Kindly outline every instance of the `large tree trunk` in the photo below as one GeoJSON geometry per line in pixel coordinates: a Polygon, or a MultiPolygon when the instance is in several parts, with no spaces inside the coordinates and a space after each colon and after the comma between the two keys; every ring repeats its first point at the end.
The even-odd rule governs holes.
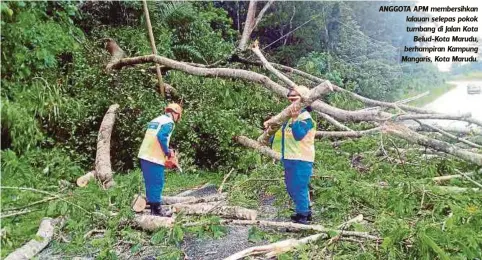
{"type": "Polygon", "coordinates": [[[110,156],[110,146],[111,136],[115,121],[116,112],[119,107],[118,103],[110,106],[107,112],[104,117],[99,130],[97,145],[97,150],[95,168],[95,175],[98,180],[102,183],[103,187],[107,189],[115,184],[113,179],[110,156]]]}
{"type": "Polygon", "coordinates": [[[119,107],[118,103],[110,106],[104,117],[99,130],[98,134],[97,145],[97,149],[95,163],[95,170],[89,172],[84,175],[79,177],[76,182],[79,187],[85,187],[91,179],[97,178],[102,184],[103,188],[107,189],[115,185],[113,179],[111,166],[110,147],[111,136],[113,128],[115,121],[115,116],[116,111],[119,107]]]}

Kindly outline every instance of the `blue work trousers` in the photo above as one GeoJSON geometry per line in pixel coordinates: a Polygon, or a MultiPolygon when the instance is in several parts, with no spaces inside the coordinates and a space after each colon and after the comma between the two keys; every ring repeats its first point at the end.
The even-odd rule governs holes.
{"type": "Polygon", "coordinates": [[[161,196],[164,184],[164,166],[159,164],[154,163],[146,160],[140,159],[141,170],[142,170],[145,183],[146,191],[147,203],[161,203],[161,196]]]}
{"type": "Polygon", "coordinates": [[[289,195],[294,202],[296,207],[295,209],[296,213],[301,214],[307,216],[309,212],[309,185],[310,179],[313,169],[313,163],[304,161],[296,160],[288,160],[284,159],[283,162],[285,177],[285,184],[289,195]]]}

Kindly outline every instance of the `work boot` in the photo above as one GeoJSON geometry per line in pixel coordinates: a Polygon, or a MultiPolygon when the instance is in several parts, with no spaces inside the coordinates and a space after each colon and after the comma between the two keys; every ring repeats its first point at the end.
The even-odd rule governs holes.
{"type": "Polygon", "coordinates": [[[301,214],[298,213],[296,214],[292,216],[291,215],[292,222],[298,223],[301,224],[305,224],[305,225],[309,224],[308,221],[308,216],[305,216],[301,214]]]}
{"type": "Polygon", "coordinates": [[[162,216],[161,211],[161,203],[157,202],[158,203],[148,203],[150,204],[151,214],[151,215],[158,216],[162,216]]]}
{"type": "MultiPolygon", "coordinates": [[[[312,209],[311,211],[312,207],[310,205],[309,207],[309,211],[307,217],[307,219],[308,221],[312,221],[312,209]]],[[[291,217],[292,221],[295,218],[297,214],[295,213],[296,214],[292,214],[291,217]]],[[[294,212],[295,210],[293,209],[289,209],[294,212]]]]}

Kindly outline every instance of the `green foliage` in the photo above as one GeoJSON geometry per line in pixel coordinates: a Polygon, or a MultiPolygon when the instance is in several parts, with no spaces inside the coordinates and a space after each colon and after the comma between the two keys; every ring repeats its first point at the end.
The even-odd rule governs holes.
{"type": "MultiPolygon", "coordinates": [[[[181,259],[180,243],[187,236],[222,238],[228,230],[216,218],[179,216],[174,229],[161,229],[152,233],[142,232],[129,227],[133,216],[130,206],[133,195],[144,192],[143,180],[136,157],[148,121],[160,115],[168,101],[161,99],[157,91],[157,80],[146,64],[106,74],[103,68],[110,57],[104,49],[102,38],[114,38],[129,56],[151,54],[141,2],[88,2],[77,11],[78,3],[66,2],[2,2],[2,91],[1,96],[2,124],[2,186],[32,187],[55,195],[61,194],[62,198],[31,206],[32,212],[2,220],[2,257],[34,237],[42,217],[67,216],[66,224],[62,231],[71,243],[53,241],[52,249],[65,255],[94,255],[102,259],[120,259],[118,248],[124,248],[131,257],[142,258],[146,247],[154,249],[150,254],[163,259],[181,259]],[[111,157],[117,186],[105,191],[94,181],[82,189],[70,187],[74,180],[93,167],[100,124],[108,107],[115,103],[120,104],[111,141],[111,157]],[[106,233],[88,238],[84,235],[91,229],[105,229],[106,233]],[[182,223],[198,221],[207,224],[184,229],[182,223]]],[[[368,222],[352,225],[358,231],[378,231],[385,241],[378,247],[370,242],[365,245],[366,253],[353,243],[339,241],[331,246],[339,258],[376,259],[437,258],[448,259],[480,258],[482,211],[480,196],[474,193],[452,195],[438,193],[429,178],[442,174],[451,174],[455,169],[474,170],[473,166],[451,159],[421,160],[419,154],[407,154],[406,164],[389,163],[367,152],[378,150],[380,138],[376,136],[347,141],[335,149],[328,140],[317,143],[313,184],[315,217],[328,227],[333,227],[346,220],[347,216],[363,213],[368,222]],[[361,154],[368,171],[361,174],[349,163],[352,155],[361,154]],[[383,181],[389,188],[380,187],[383,181]]],[[[258,85],[238,80],[197,77],[170,70],[162,78],[177,89],[184,103],[185,112],[172,137],[171,145],[180,150],[184,174],[167,170],[164,194],[169,195],[208,182],[220,184],[226,172],[235,169],[224,187],[229,190],[229,199],[232,204],[253,208],[259,206],[261,196],[274,195],[278,214],[287,217],[290,199],[285,190],[281,165],[233,142],[232,136],[244,135],[254,138],[261,133],[261,124],[269,113],[282,110],[288,103],[258,85]]],[[[400,24],[368,19],[373,3],[365,3],[361,9],[349,3],[327,2],[308,2],[304,3],[284,2],[271,6],[255,35],[264,43],[272,42],[309,18],[313,21],[267,49],[269,59],[282,62],[331,81],[346,89],[371,97],[390,100],[404,95],[422,92],[446,80],[433,66],[418,64],[399,65],[393,48],[405,44],[406,37],[394,34],[400,24]]],[[[169,58],[209,64],[224,58],[234,50],[237,33],[233,28],[232,14],[217,6],[221,3],[148,2],[158,53],[169,58]]],[[[6,189],[1,191],[2,213],[44,199],[48,195],[37,192],[6,189]]],[[[279,259],[318,259],[324,241],[279,256],[279,259]]],[[[324,100],[341,108],[353,110],[363,107],[343,93],[332,93],[324,100]]],[[[248,234],[251,241],[278,241],[284,237],[252,228],[248,234]]],[[[465,180],[452,180],[450,185],[469,186],[465,180]]],[[[321,129],[331,129],[327,123],[316,117],[321,129]]],[[[356,129],[371,126],[363,124],[349,127],[356,129]]],[[[395,15],[385,18],[392,22],[399,18],[395,15]]],[[[408,145],[394,139],[399,148],[408,145]]],[[[397,158],[397,154],[389,152],[390,158],[397,158]]]]}
{"type": "Polygon", "coordinates": [[[275,100],[261,103],[266,97],[266,92],[258,89],[251,84],[238,81],[192,77],[179,72],[171,72],[168,78],[183,95],[185,109],[182,121],[176,127],[173,137],[173,144],[183,152],[183,157],[193,158],[195,164],[204,168],[214,169],[221,166],[228,167],[233,166],[240,167],[239,162],[240,156],[249,152],[235,144],[231,139],[234,135],[245,135],[252,136],[260,130],[263,119],[272,107],[283,107],[274,103],[275,100]]]}
{"type": "MultiPolygon", "coordinates": [[[[482,70],[482,62],[478,61],[479,62],[472,62],[464,64],[462,63],[455,63],[452,65],[451,72],[452,75],[459,78],[470,78],[479,79],[481,78],[482,70]]],[[[479,57],[480,59],[480,54],[479,57]]]]}
{"type": "Polygon", "coordinates": [[[61,6],[61,10],[57,10],[49,6],[56,4],[40,3],[7,2],[2,4],[2,10],[6,10],[8,14],[12,13],[12,15],[2,16],[2,37],[10,40],[2,43],[2,52],[9,55],[2,55],[2,71],[3,77],[19,80],[24,79],[29,76],[40,70],[54,68],[66,62],[70,58],[71,52],[80,47],[74,38],[79,34],[80,30],[71,26],[72,21],[69,17],[76,14],[76,7],[72,4],[68,4],[61,6]],[[23,28],[21,31],[17,28],[23,28]]]}

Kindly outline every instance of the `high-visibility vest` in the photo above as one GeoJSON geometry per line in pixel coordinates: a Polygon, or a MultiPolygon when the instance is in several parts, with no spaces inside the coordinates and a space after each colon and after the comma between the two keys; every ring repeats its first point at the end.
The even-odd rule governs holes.
{"type": "MultiPolygon", "coordinates": [[[[154,119],[148,123],[148,125],[143,142],[142,143],[138,154],[138,158],[146,160],[157,164],[164,165],[166,160],[166,156],[160,145],[157,135],[162,126],[169,123],[173,123],[173,129],[174,131],[174,123],[172,119],[166,115],[162,115],[154,119]]],[[[169,145],[170,138],[173,131],[172,130],[168,137],[168,143],[169,145]]]]}
{"type": "Polygon", "coordinates": [[[315,154],[315,149],[314,144],[316,129],[316,123],[311,117],[308,111],[304,111],[297,117],[296,121],[302,121],[308,119],[312,120],[313,126],[308,132],[303,139],[299,141],[295,140],[293,135],[291,126],[293,122],[291,118],[286,124],[285,124],[275,133],[272,145],[273,150],[282,154],[282,159],[295,160],[299,160],[303,161],[314,162],[315,154]]]}
{"type": "Polygon", "coordinates": [[[271,145],[271,149],[281,154],[282,150],[282,135],[283,135],[282,131],[282,127],[280,127],[276,132],[274,135],[272,144],[271,145]]]}

